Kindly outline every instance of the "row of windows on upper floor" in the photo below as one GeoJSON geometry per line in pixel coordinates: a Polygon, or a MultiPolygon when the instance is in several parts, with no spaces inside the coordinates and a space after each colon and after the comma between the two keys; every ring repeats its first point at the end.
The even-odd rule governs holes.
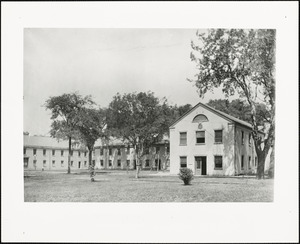
{"type": "MultiPolygon", "coordinates": [[[[145,167],[150,167],[150,161],[151,160],[147,159],[145,161],[145,167]]],[[[28,168],[28,159],[27,159],[25,160],[24,161],[24,168],[28,168]]],[[[108,160],[108,167],[112,167],[112,160],[108,160]]],[[[117,167],[121,167],[121,160],[117,160],[117,167]]],[[[43,160],[43,167],[46,167],[47,165],[47,160],[43,160]]],[[[37,163],[37,160],[33,160],[33,167],[36,167],[37,163]]],[[[54,160],[52,160],[52,167],[55,167],[56,165],[56,161],[54,160]]],[[[130,162],[132,160],[126,160],[126,166],[128,166],[129,168],[130,162]]],[[[100,160],[100,164],[102,168],[104,165],[104,160],[100,160]]],[[[158,161],[156,158],[155,163],[155,165],[157,165],[159,161],[160,164],[161,162],[160,158],[158,161]]],[[[64,160],[61,160],[61,167],[64,167],[64,160]]],[[[70,161],[71,167],[74,167],[74,161],[70,161]]],[[[81,161],[78,161],[78,168],[82,167],[81,166],[81,161]]],[[[87,161],[84,161],[84,167],[87,167],[87,161]]],[[[92,160],[92,163],[95,164],[95,160],[92,160]]],[[[133,160],[133,163],[136,164],[136,160],[133,160]]]]}
{"type": "MultiPolygon", "coordinates": [[[[160,147],[156,147],[155,150],[155,152],[156,154],[160,152],[160,147]]],[[[100,155],[104,155],[104,150],[106,149],[100,148],[100,155]]],[[[117,155],[121,155],[121,150],[119,147],[117,150],[117,155]]],[[[130,152],[130,148],[126,148],[126,154],[129,154],[130,152]]],[[[36,155],[37,153],[37,149],[33,149],[33,155],[36,155]]],[[[112,150],[111,147],[108,151],[109,155],[112,155],[112,150]]],[[[55,156],[56,152],[56,150],[52,150],[52,156],[55,156]]],[[[46,149],[43,149],[43,155],[46,156],[46,149]]],[[[64,150],[60,150],[61,152],[61,156],[65,155],[64,154],[64,150]]],[[[145,154],[149,154],[149,148],[147,148],[145,154]]],[[[87,151],[84,151],[84,157],[88,156],[87,155],[87,151]]],[[[80,157],[81,155],[81,151],[78,151],[78,156],[80,157]]],[[[166,148],[167,153],[169,153],[169,147],[166,148]]],[[[24,148],[24,155],[26,155],[26,148],[24,148]]],[[[71,156],[73,156],[73,151],[71,151],[71,156]]],[[[95,151],[93,151],[93,155],[95,155],[95,151]]]]}
{"type": "MultiPolygon", "coordinates": [[[[205,144],[205,131],[196,131],[196,136],[195,134],[196,142],[194,143],[199,144],[205,144]]],[[[223,130],[215,130],[214,133],[214,141],[216,144],[220,144],[223,143],[223,130]]],[[[187,144],[187,132],[179,132],[180,136],[180,138],[179,145],[184,146],[188,145],[187,144]]],[[[241,140],[243,146],[244,144],[244,131],[242,131],[241,136],[242,134],[242,136],[241,140]]],[[[251,137],[250,133],[248,139],[249,137],[248,143],[251,148],[251,137]]]]}

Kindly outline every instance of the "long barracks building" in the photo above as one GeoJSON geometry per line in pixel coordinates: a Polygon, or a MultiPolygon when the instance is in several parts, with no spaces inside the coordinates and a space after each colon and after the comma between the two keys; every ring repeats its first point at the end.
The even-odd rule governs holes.
{"type": "MultiPolygon", "coordinates": [[[[24,145],[23,152],[24,170],[60,170],[68,168],[68,141],[58,141],[54,138],[43,136],[31,136],[27,134],[23,134],[24,145]]],[[[124,144],[118,140],[110,140],[109,144],[108,144],[98,140],[95,145],[95,149],[92,153],[92,159],[95,164],[95,169],[128,169],[135,169],[136,165],[136,161],[133,148],[124,144]]],[[[142,168],[145,169],[168,169],[169,165],[169,140],[165,140],[152,146],[142,159],[142,168]]],[[[71,169],[88,169],[88,152],[85,146],[76,144],[72,144],[71,161],[71,169]]]]}

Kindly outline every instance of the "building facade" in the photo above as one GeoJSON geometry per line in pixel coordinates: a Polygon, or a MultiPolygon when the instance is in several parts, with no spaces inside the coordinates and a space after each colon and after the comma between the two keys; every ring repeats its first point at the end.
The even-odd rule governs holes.
{"type": "Polygon", "coordinates": [[[235,118],[201,103],[199,103],[191,109],[180,118],[173,123],[170,127],[170,173],[177,174],[180,168],[188,168],[192,169],[195,175],[219,175],[230,176],[251,173],[255,173],[257,165],[257,157],[253,141],[251,135],[252,128],[250,124],[235,118]]]}
{"type": "MultiPolygon", "coordinates": [[[[43,136],[30,136],[24,133],[23,138],[24,142],[23,155],[24,170],[67,170],[68,166],[68,141],[58,141],[54,138],[43,136]]],[[[125,146],[121,141],[115,140],[111,140],[109,144],[104,144],[100,140],[96,142],[94,151],[92,153],[92,158],[96,169],[135,169],[136,165],[136,159],[133,148],[129,146],[125,146]]],[[[159,170],[168,169],[169,165],[169,143],[167,140],[152,146],[146,154],[142,158],[142,169],[154,169],[159,170]]],[[[88,151],[83,145],[74,144],[72,146],[71,161],[71,169],[88,169],[89,165],[88,156],[88,151]]]]}

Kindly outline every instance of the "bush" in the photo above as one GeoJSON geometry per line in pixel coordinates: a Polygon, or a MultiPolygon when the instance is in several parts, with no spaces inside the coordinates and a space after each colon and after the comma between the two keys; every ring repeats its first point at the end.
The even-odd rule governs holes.
{"type": "Polygon", "coordinates": [[[183,180],[185,186],[186,185],[190,185],[190,183],[193,179],[194,178],[193,171],[191,169],[187,168],[182,168],[181,167],[180,172],[178,175],[181,180],[183,180]]]}

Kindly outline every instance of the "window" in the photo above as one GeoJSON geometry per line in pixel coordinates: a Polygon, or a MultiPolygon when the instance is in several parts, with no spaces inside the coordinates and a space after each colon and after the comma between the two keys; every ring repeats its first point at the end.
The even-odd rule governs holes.
{"type": "Polygon", "coordinates": [[[81,166],[81,161],[78,161],[78,168],[82,167],[81,166]]]}
{"type": "Polygon", "coordinates": [[[187,132],[180,132],[180,145],[187,145],[187,132]]]}
{"type": "Polygon", "coordinates": [[[23,154],[26,155],[26,148],[23,148],[23,154]]]}
{"type": "Polygon", "coordinates": [[[100,160],[100,164],[103,168],[104,164],[104,161],[102,160],[100,160]]]}
{"type": "Polygon", "coordinates": [[[65,166],[64,165],[64,161],[62,159],[61,163],[61,167],[65,166]]]}
{"type": "Polygon", "coordinates": [[[24,158],[24,168],[28,168],[28,162],[29,158],[24,158]]]}
{"type": "Polygon", "coordinates": [[[55,150],[52,150],[52,156],[55,156],[55,150]]]}
{"type": "Polygon", "coordinates": [[[55,167],[55,160],[52,161],[52,166],[55,167]]]}
{"type": "Polygon", "coordinates": [[[167,153],[170,153],[170,147],[167,147],[167,153]]]}
{"type": "Polygon", "coordinates": [[[222,156],[216,156],[214,157],[215,165],[215,169],[217,170],[222,169],[223,165],[222,158],[222,156]]]}
{"type": "Polygon", "coordinates": [[[33,155],[36,155],[37,149],[33,149],[33,155]]]}
{"type": "Polygon", "coordinates": [[[192,122],[195,123],[204,122],[208,121],[207,117],[205,115],[201,114],[200,114],[196,116],[195,116],[192,122]]]}
{"type": "Polygon", "coordinates": [[[87,151],[84,152],[84,157],[88,156],[87,155],[87,151]]]}
{"type": "Polygon", "coordinates": [[[251,147],[251,142],[252,144],[251,138],[251,134],[249,134],[249,147],[251,147]]]}
{"type": "Polygon", "coordinates": [[[109,167],[113,166],[112,165],[112,160],[109,160],[109,167]]]}
{"type": "Polygon", "coordinates": [[[78,157],[81,157],[81,153],[82,152],[78,151],[78,157]]]}
{"type": "Polygon", "coordinates": [[[43,160],[43,167],[46,167],[46,160],[43,160]]]}
{"type": "Polygon", "coordinates": [[[36,166],[37,160],[33,160],[33,165],[36,169],[36,166]]]}
{"type": "Polygon", "coordinates": [[[145,162],[145,167],[149,167],[150,165],[150,160],[148,158],[145,162]]]}
{"type": "Polygon", "coordinates": [[[205,131],[196,131],[196,141],[197,145],[199,143],[205,143],[205,131]]]}
{"type": "Polygon", "coordinates": [[[223,135],[222,130],[215,130],[215,143],[222,143],[222,141],[223,135]]]}
{"type": "Polygon", "coordinates": [[[71,150],[70,155],[71,156],[73,156],[73,150],[71,150]]]}
{"type": "Polygon", "coordinates": [[[71,167],[73,167],[73,161],[71,161],[71,167]]]}
{"type": "Polygon", "coordinates": [[[117,160],[117,167],[121,167],[121,160],[117,160]]]}
{"type": "Polygon", "coordinates": [[[84,167],[88,166],[87,165],[87,161],[84,161],[84,167]]]}
{"type": "Polygon", "coordinates": [[[119,148],[117,149],[118,155],[121,155],[121,149],[119,148]]]}
{"type": "Polygon", "coordinates": [[[61,150],[61,156],[65,155],[64,154],[64,150],[61,150]]]}
{"type": "Polygon", "coordinates": [[[103,155],[104,153],[103,148],[100,148],[100,155],[103,155]]]}
{"type": "Polygon", "coordinates": [[[112,149],[110,147],[109,151],[109,155],[112,155],[112,149]]]}
{"type": "Polygon", "coordinates": [[[46,156],[46,149],[43,149],[43,156],[46,156]]]}
{"type": "Polygon", "coordinates": [[[244,155],[242,155],[241,158],[241,168],[243,171],[244,167],[244,155]]]}
{"type": "Polygon", "coordinates": [[[130,160],[126,160],[126,164],[128,168],[130,165],[130,160]]]}
{"type": "Polygon", "coordinates": [[[158,154],[160,150],[160,149],[159,145],[157,148],[156,146],[156,154],[158,154]]]}
{"type": "Polygon", "coordinates": [[[251,156],[249,156],[248,165],[248,169],[251,169],[251,156]]]}
{"type": "Polygon", "coordinates": [[[242,146],[244,143],[244,131],[241,131],[242,135],[241,133],[242,137],[242,146]]]}
{"type": "Polygon", "coordinates": [[[184,157],[180,157],[180,167],[182,168],[186,168],[187,166],[187,158],[185,155],[184,157]]]}

